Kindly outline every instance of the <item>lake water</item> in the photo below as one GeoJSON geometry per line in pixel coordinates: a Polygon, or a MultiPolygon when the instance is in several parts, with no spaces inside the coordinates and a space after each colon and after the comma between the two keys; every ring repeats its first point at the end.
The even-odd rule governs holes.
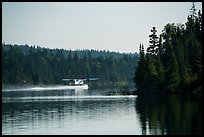
{"type": "Polygon", "coordinates": [[[45,134],[56,135],[60,134],[73,135],[128,135],[161,134],[202,134],[202,104],[200,99],[188,97],[172,96],[155,96],[139,97],[131,95],[122,95],[121,89],[116,88],[112,89],[99,89],[77,90],[20,90],[2,91],[2,134],[5,135],[9,134],[13,135],[22,134],[35,134],[40,135],[45,134]]]}

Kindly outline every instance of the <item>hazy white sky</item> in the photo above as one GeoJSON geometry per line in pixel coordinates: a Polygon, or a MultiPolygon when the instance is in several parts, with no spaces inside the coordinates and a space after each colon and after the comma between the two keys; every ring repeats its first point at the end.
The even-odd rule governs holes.
{"type": "MultiPolygon", "coordinates": [[[[189,14],[192,3],[188,2],[116,2],[58,2],[26,2],[3,2],[2,7],[2,42],[13,44],[20,44],[37,45],[50,48],[77,49],[91,49],[106,50],[120,52],[139,52],[139,43],[143,43],[146,48],[148,45],[150,31],[154,25],[157,29],[159,35],[167,23],[185,23],[189,14]]],[[[197,2],[195,5],[197,9],[202,11],[202,2],[197,2]]]]}

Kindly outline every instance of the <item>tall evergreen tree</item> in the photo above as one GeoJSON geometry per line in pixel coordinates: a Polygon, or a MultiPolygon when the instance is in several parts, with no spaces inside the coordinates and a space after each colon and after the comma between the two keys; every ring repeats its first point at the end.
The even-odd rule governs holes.
{"type": "Polygon", "coordinates": [[[151,55],[155,55],[157,50],[156,47],[157,49],[156,45],[157,47],[158,40],[158,36],[156,35],[157,29],[156,31],[156,27],[153,27],[151,31],[152,33],[153,34],[149,35],[150,39],[149,42],[150,44],[148,48],[147,49],[147,53],[151,55]]]}
{"type": "Polygon", "coordinates": [[[146,64],[145,56],[144,49],[144,48],[142,44],[140,44],[139,49],[139,57],[140,57],[138,61],[137,69],[136,69],[133,80],[134,80],[137,88],[138,94],[142,94],[146,92],[147,91],[146,87],[145,83],[146,84],[147,73],[145,72],[147,72],[146,67],[147,69],[146,64]]]}

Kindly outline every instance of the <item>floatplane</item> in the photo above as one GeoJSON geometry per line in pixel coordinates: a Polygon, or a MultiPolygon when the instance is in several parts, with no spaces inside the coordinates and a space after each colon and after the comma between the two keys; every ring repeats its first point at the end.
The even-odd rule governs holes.
{"type": "Polygon", "coordinates": [[[66,84],[67,88],[74,89],[88,89],[88,84],[84,83],[90,81],[95,81],[99,79],[100,78],[89,78],[85,79],[62,79],[62,80],[65,86],[66,84]]]}

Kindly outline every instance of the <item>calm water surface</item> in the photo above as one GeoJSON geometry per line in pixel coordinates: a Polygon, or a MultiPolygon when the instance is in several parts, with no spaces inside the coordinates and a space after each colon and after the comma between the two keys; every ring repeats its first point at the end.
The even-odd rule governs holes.
{"type": "Polygon", "coordinates": [[[139,97],[131,95],[122,95],[120,89],[90,89],[88,90],[40,90],[36,91],[32,90],[4,91],[2,93],[2,134],[70,134],[74,135],[79,134],[95,134],[104,134],[108,135],[113,134],[120,135],[124,134],[128,135],[155,134],[202,134],[202,103],[198,100],[187,97],[169,96],[161,96],[157,97],[153,96],[149,97],[139,97]]]}

